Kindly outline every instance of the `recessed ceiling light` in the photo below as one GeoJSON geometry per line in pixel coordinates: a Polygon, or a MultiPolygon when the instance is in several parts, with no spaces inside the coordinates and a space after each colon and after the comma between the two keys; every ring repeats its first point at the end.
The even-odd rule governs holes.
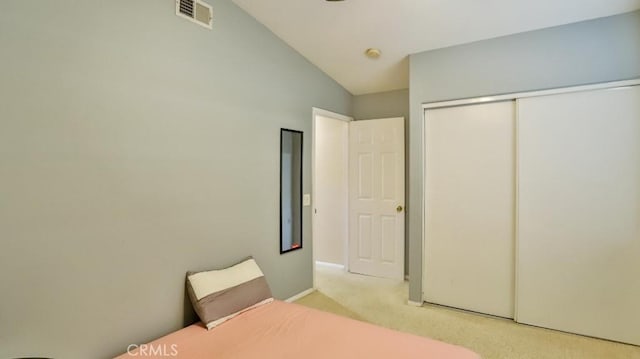
{"type": "Polygon", "coordinates": [[[381,52],[379,49],[375,48],[370,48],[365,51],[365,55],[370,58],[372,59],[376,59],[380,57],[381,56],[381,52]]]}

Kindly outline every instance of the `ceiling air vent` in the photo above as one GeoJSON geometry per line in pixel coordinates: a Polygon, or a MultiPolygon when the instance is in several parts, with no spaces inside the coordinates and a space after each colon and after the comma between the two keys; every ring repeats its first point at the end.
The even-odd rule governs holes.
{"type": "Polygon", "coordinates": [[[176,15],[186,18],[202,26],[212,29],[212,7],[205,3],[198,0],[176,0],[176,15]]]}

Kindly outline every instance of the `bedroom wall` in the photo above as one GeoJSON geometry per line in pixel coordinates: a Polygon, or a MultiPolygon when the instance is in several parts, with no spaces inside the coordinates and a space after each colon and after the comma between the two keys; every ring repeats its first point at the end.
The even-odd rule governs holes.
{"type": "Polygon", "coordinates": [[[410,55],[410,185],[409,189],[410,243],[410,300],[422,302],[422,257],[423,141],[423,118],[422,103],[561,87],[629,79],[640,77],[640,11],[551,28],[523,33],[410,55]]]}
{"type": "Polygon", "coordinates": [[[404,117],[405,121],[405,160],[406,158],[405,168],[405,209],[405,275],[409,274],[409,218],[408,214],[409,208],[406,208],[406,203],[408,203],[408,192],[406,191],[409,187],[409,89],[398,90],[353,96],[353,116],[355,120],[379,119],[383,118],[404,117]]]}
{"type": "MultiPolygon", "coordinates": [[[[251,254],[260,264],[276,297],[285,298],[312,287],[310,227],[306,225],[304,249],[279,255],[279,133],[281,127],[304,131],[304,193],[310,193],[310,136],[312,106],[350,115],[352,95],[228,0],[208,0],[214,9],[214,27],[212,31],[175,16],[174,0],[40,1],[4,0],[0,6],[0,260],[0,357],[42,356],[64,358],[108,357],[124,352],[128,344],[145,342],[177,329],[192,318],[184,297],[185,272],[229,265],[251,254]]],[[[304,223],[310,223],[309,207],[304,207],[304,223]]]]}
{"type": "Polygon", "coordinates": [[[375,119],[397,117],[409,117],[409,89],[398,90],[353,96],[353,116],[355,120],[375,119]]]}

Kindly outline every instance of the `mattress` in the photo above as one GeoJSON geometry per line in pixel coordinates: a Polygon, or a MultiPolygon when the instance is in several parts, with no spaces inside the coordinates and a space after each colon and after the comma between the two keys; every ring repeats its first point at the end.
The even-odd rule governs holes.
{"type": "Polygon", "coordinates": [[[188,359],[265,358],[290,359],[364,358],[371,359],[385,358],[428,359],[479,359],[480,356],[467,349],[431,339],[400,332],[313,309],[296,304],[276,301],[248,311],[209,331],[201,323],[192,325],[147,344],[139,346],[136,351],[121,355],[118,359],[143,357],[148,358],[164,358],[171,357],[188,359]]]}

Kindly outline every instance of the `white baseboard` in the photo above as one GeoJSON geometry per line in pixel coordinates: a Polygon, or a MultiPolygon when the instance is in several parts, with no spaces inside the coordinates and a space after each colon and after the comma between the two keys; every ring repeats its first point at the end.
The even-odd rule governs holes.
{"type": "Polygon", "coordinates": [[[423,302],[419,302],[408,300],[407,304],[411,306],[420,307],[424,306],[423,305],[423,302]]]}
{"type": "Polygon", "coordinates": [[[324,267],[329,268],[333,268],[345,270],[345,266],[340,264],[329,263],[329,262],[316,261],[316,266],[324,267]]]}
{"type": "Polygon", "coordinates": [[[314,288],[310,288],[293,296],[287,299],[285,299],[285,302],[293,302],[310,294],[314,292],[315,290],[314,288]]]}

